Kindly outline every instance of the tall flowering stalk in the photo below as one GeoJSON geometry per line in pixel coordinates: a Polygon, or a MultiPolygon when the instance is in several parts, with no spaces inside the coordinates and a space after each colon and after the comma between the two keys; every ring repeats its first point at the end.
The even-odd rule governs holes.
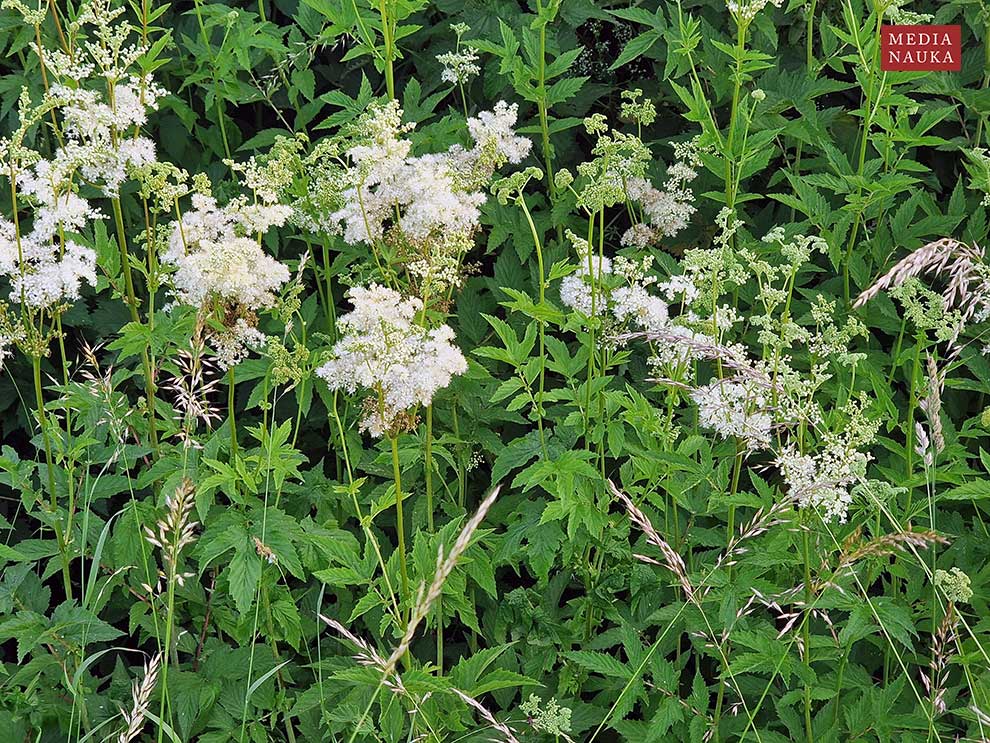
{"type": "Polygon", "coordinates": [[[538,330],[539,374],[538,389],[536,399],[536,416],[542,450],[545,456],[547,450],[543,419],[544,415],[543,403],[545,391],[545,377],[546,361],[545,336],[547,307],[545,295],[547,280],[543,256],[543,245],[524,196],[524,191],[530,179],[542,180],[543,174],[539,168],[531,167],[493,183],[492,188],[500,204],[506,205],[510,200],[522,209],[531,233],[537,258],[538,278],[538,298],[540,313],[537,319],[538,330]]]}
{"type": "MultiPolygon", "coordinates": [[[[550,142],[549,119],[549,98],[547,84],[547,28],[554,20],[561,6],[562,0],[537,0],[537,17],[535,23],[539,31],[539,48],[537,70],[537,103],[541,135],[541,144],[545,170],[547,174],[553,173],[553,150],[550,142]]],[[[551,178],[548,184],[548,188],[551,205],[557,202],[557,190],[554,182],[551,178]]],[[[558,225],[558,238],[560,229],[558,225]]]]}
{"type": "MultiPolygon", "coordinates": [[[[371,106],[347,135],[319,145],[301,163],[306,174],[303,195],[294,197],[293,222],[343,239],[346,244],[370,247],[379,283],[393,291],[417,299],[413,322],[425,332],[431,329],[430,313],[443,314],[468,272],[464,262],[480,227],[481,207],[486,198],[484,190],[498,169],[508,163],[519,163],[530,152],[531,142],[514,134],[518,108],[503,102],[466,120],[470,149],[457,144],[442,152],[414,155],[408,134],[415,125],[403,122],[403,112],[394,101],[371,106]]],[[[427,404],[425,460],[429,524],[433,524],[433,409],[427,404]]],[[[383,409],[380,419],[390,418],[392,413],[383,409]]],[[[330,288],[325,292],[328,304],[332,301],[330,288]]],[[[457,60],[450,58],[445,61],[453,66],[457,60]]]]}
{"type": "MultiPolygon", "coordinates": [[[[647,177],[647,170],[654,157],[638,136],[612,129],[603,115],[596,114],[584,119],[585,130],[596,139],[591,159],[577,166],[577,178],[565,169],[554,176],[558,188],[570,190],[588,223],[587,239],[568,235],[579,257],[577,271],[561,283],[561,300],[577,312],[586,331],[588,360],[584,416],[585,438],[590,447],[591,392],[598,367],[603,373],[606,367],[605,349],[600,347],[605,336],[616,334],[627,322],[654,331],[667,324],[667,306],[645,290],[647,269],[640,269],[627,262],[618,276],[612,276],[612,260],[605,256],[605,223],[607,209],[623,205],[634,223],[622,236],[623,245],[642,250],[650,248],[683,230],[694,211],[691,192],[687,185],[697,175],[692,168],[698,161],[692,143],[674,149],[679,160],[668,169],[668,180],[663,190],[655,188],[647,177]]],[[[641,126],[654,120],[657,111],[650,101],[639,101],[640,91],[633,91],[623,106],[623,114],[641,126]]]]}
{"type": "Polygon", "coordinates": [[[19,100],[20,125],[11,138],[0,141],[0,154],[9,184],[11,222],[0,218],[0,273],[10,281],[9,304],[0,304],[0,360],[11,354],[11,347],[18,347],[31,359],[37,416],[43,444],[51,512],[62,562],[63,583],[67,596],[73,595],[68,563],[71,533],[66,533],[59,513],[52,431],[46,411],[41,372],[41,361],[48,356],[51,342],[60,336],[60,317],[78,297],[83,283],[96,284],[95,253],[68,236],[81,230],[99,214],[73,191],[75,168],[67,165],[57,172],[52,163],[23,144],[27,134],[46,114],[65,104],[64,99],[51,95],[35,107],[25,90],[19,100]]]}
{"type": "Polygon", "coordinates": [[[145,663],[143,680],[138,681],[136,678],[132,684],[132,707],[128,710],[120,710],[126,726],[117,737],[117,743],[129,743],[139,737],[144,726],[153,693],[157,685],[159,672],[163,659],[163,653],[158,653],[145,663]]]}
{"type": "Polygon", "coordinates": [[[413,297],[403,297],[392,289],[375,284],[368,287],[355,287],[347,292],[354,309],[338,319],[339,339],[331,351],[330,359],[316,370],[332,390],[342,389],[352,394],[361,388],[369,393],[364,402],[359,428],[377,438],[385,436],[389,439],[392,457],[398,544],[403,602],[408,596],[408,582],[401,470],[398,453],[398,438],[401,433],[415,428],[417,406],[430,406],[436,393],[449,385],[453,377],[467,371],[467,363],[462,353],[453,343],[454,331],[445,324],[428,331],[416,323],[417,314],[422,310],[422,301],[413,297]]]}
{"type": "Polygon", "coordinates": [[[456,35],[455,47],[453,51],[437,55],[436,59],[443,65],[442,81],[457,85],[460,95],[465,120],[469,117],[467,101],[465,93],[465,85],[481,71],[477,63],[478,59],[477,51],[473,46],[463,43],[462,38],[465,33],[470,30],[466,24],[457,23],[450,26],[456,35]]]}
{"type": "Polygon", "coordinates": [[[398,694],[404,695],[408,693],[397,670],[401,659],[406,657],[419,625],[426,619],[435,603],[440,600],[444,585],[450,577],[465,552],[471,545],[474,536],[500,492],[500,487],[495,487],[480,503],[477,510],[462,528],[457,538],[447,552],[442,544],[437,553],[434,575],[429,585],[421,584],[418,589],[401,640],[386,658],[367,642],[356,636],[339,622],[322,615],[319,617],[354,645],[360,651],[355,657],[359,664],[373,668],[380,676],[378,684],[348,741],[353,742],[376,700],[380,690],[385,687],[398,694]]]}
{"type": "Polygon", "coordinates": [[[234,457],[238,448],[235,415],[235,366],[247,356],[251,349],[263,347],[267,339],[258,328],[259,313],[275,307],[278,292],[290,279],[288,267],[267,254],[261,246],[261,236],[271,228],[285,223],[291,214],[291,208],[274,202],[274,196],[249,202],[246,197],[238,197],[222,207],[209,193],[206,184],[199,177],[197,192],[192,195],[192,208],[183,213],[173,226],[166,250],[161,257],[162,264],[173,269],[172,292],[177,302],[192,306],[215,327],[211,335],[218,366],[228,374],[228,414],[230,429],[230,456],[234,457]]]}

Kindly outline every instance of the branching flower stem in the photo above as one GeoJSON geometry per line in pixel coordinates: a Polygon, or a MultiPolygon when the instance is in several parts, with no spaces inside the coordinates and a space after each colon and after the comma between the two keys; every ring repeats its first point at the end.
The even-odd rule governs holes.
{"type": "MultiPolygon", "coordinates": [[[[546,321],[542,316],[537,319],[539,355],[539,379],[536,404],[537,423],[543,456],[547,455],[546,439],[543,420],[544,416],[545,372],[546,365],[545,334],[546,321]]],[[[517,203],[521,206],[531,232],[537,257],[538,269],[538,296],[541,315],[546,310],[545,301],[546,280],[543,253],[543,246],[530,211],[521,192],[517,199],[517,203]]]]}

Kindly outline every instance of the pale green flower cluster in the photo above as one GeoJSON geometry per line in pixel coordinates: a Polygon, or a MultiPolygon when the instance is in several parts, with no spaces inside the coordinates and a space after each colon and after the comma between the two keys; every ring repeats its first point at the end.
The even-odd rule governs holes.
{"type": "Polygon", "coordinates": [[[964,318],[960,311],[947,308],[942,295],[928,288],[916,277],[907,278],[901,285],[889,289],[889,294],[901,303],[906,318],[920,332],[932,332],[938,341],[947,342],[957,337],[960,328],[964,323],[964,318]]]}
{"type": "Polygon", "coordinates": [[[949,571],[939,569],[935,571],[934,581],[936,586],[948,600],[954,603],[968,603],[973,595],[970,577],[956,566],[949,571]]]}
{"type": "Polygon", "coordinates": [[[526,702],[522,704],[520,708],[529,718],[529,722],[536,731],[556,736],[565,735],[571,731],[571,721],[572,709],[561,706],[554,697],[544,703],[541,697],[531,694],[526,702]]]}

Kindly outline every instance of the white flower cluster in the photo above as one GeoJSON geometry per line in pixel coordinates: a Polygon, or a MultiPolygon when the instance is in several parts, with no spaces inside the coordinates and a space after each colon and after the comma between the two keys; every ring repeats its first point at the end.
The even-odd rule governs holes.
{"type": "Polygon", "coordinates": [[[778,8],[782,6],[784,0],[727,0],[727,8],[738,24],[748,26],[755,18],[767,5],[771,4],[778,8]]]}
{"type": "Polygon", "coordinates": [[[132,76],[113,84],[111,96],[99,91],[59,84],[51,86],[51,95],[62,103],[64,144],[56,153],[52,162],[53,171],[68,174],[77,169],[89,182],[101,184],[106,195],[116,195],[130,168],[139,167],[156,161],[155,144],[149,138],[132,134],[132,130],[146,123],[148,109],[157,109],[157,100],[166,93],[148,76],[142,79],[132,76]]]}
{"type": "Polygon", "coordinates": [[[690,219],[696,210],[693,201],[694,197],[688,184],[697,177],[696,167],[700,166],[697,145],[693,142],[679,144],[674,148],[678,158],[668,169],[666,182],[662,191],[656,188],[646,178],[631,178],[626,183],[626,194],[629,199],[641,205],[646,222],[636,224],[626,231],[621,239],[623,245],[648,248],[664,237],[673,237],[687,227],[690,219]]]}
{"type": "Polygon", "coordinates": [[[617,287],[611,291],[612,313],[619,322],[629,322],[634,326],[648,332],[658,330],[667,326],[669,318],[667,305],[659,298],[650,294],[644,285],[637,283],[630,286],[617,287]]]}
{"type": "Polygon", "coordinates": [[[869,456],[853,448],[840,438],[826,446],[818,455],[802,454],[792,447],[786,449],[778,456],[777,465],[781,470],[790,497],[802,508],[812,507],[818,509],[825,520],[837,519],[841,523],[845,522],[851,498],[849,487],[865,476],[869,456]]]}
{"type": "Polygon", "coordinates": [[[437,61],[443,65],[441,79],[452,84],[462,85],[480,73],[480,68],[477,62],[479,58],[475,50],[469,46],[461,50],[441,54],[436,56],[437,61]]]}
{"type": "Polygon", "coordinates": [[[602,277],[612,274],[612,261],[604,256],[592,256],[589,261],[589,244],[569,231],[568,235],[578,252],[578,269],[561,280],[560,297],[563,304],[580,313],[589,317],[597,313],[602,313],[606,306],[601,287],[598,294],[593,294],[591,281],[594,277],[599,283],[602,277]]]}
{"type": "Polygon", "coordinates": [[[652,278],[644,275],[646,271],[630,269],[630,263],[620,258],[622,271],[613,270],[613,262],[603,256],[595,256],[587,241],[568,231],[568,235],[578,254],[578,269],[564,278],[561,283],[560,292],[561,301],[568,307],[588,317],[593,315],[610,316],[618,323],[648,332],[655,332],[667,327],[669,321],[667,305],[662,299],[650,293],[647,287],[654,282],[652,278]],[[628,284],[608,289],[609,278],[622,275],[628,284]]]}
{"type": "Polygon", "coordinates": [[[243,318],[238,318],[233,326],[211,336],[211,343],[215,352],[215,361],[219,369],[225,371],[238,364],[247,357],[250,350],[264,347],[268,338],[260,331],[251,325],[243,318]]]}
{"type": "Polygon", "coordinates": [[[464,356],[454,343],[454,331],[446,324],[430,330],[415,324],[415,316],[423,307],[418,298],[405,298],[390,288],[374,284],[367,287],[353,287],[347,294],[354,309],[337,320],[342,338],[333,347],[331,359],[316,371],[332,389],[343,389],[352,394],[360,387],[375,394],[367,408],[359,427],[377,438],[389,433],[400,416],[416,406],[430,404],[437,391],[448,386],[453,376],[466,372],[467,364],[464,356]]]}
{"type": "Polygon", "coordinates": [[[577,195],[576,204],[590,214],[628,200],[626,189],[628,183],[644,178],[653,155],[639,137],[610,129],[603,114],[594,114],[584,120],[585,129],[590,134],[597,136],[596,144],[592,149],[593,159],[578,164],[577,173],[584,183],[577,195]]]}
{"type": "Polygon", "coordinates": [[[23,338],[23,334],[19,332],[15,327],[9,331],[4,333],[0,333],[0,370],[2,370],[7,360],[13,357],[16,344],[23,338]]]}
{"type": "Polygon", "coordinates": [[[39,160],[32,168],[21,171],[15,178],[19,193],[34,206],[31,232],[23,233],[24,221],[17,226],[7,220],[0,220],[0,274],[8,276],[11,282],[10,301],[38,308],[46,308],[59,302],[77,300],[82,282],[96,285],[96,256],[93,250],[78,243],[71,235],[79,233],[91,219],[99,219],[102,215],[71,189],[71,183],[61,180],[64,176],[56,172],[51,161],[39,160]]]}
{"type": "Polygon", "coordinates": [[[766,410],[768,403],[764,389],[754,382],[747,382],[740,378],[732,379],[714,379],[708,385],[692,390],[690,396],[697,406],[700,426],[713,430],[725,438],[738,438],[745,442],[748,450],[755,451],[769,446],[773,427],[773,418],[766,410]]]}
{"type": "MultiPolygon", "coordinates": [[[[35,50],[52,79],[40,109],[50,108],[61,115],[59,145],[46,167],[58,192],[78,171],[90,184],[100,186],[106,195],[116,195],[130,168],[146,165],[156,161],[154,142],[138,133],[147,120],[148,111],[157,109],[158,100],[166,94],[147,72],[137,75],[130,71],[148,47],[128,42],[135,29],[120,17],[125,13],[125,7],[111,7],[109,0],[90,0],[80,6],[78,14],[71,24],[71,30],[79,32],[84,28],[89,28],[93,36],[81,40],[70,55],[59,49],[35,50]]],[[[23,16],[28,9],[19,6],[23,16]]]]}
{"type": "Polygon", "coordinates": [[[155,143],[137,133],[164,92],[148,75],[137,77],[126,72],[144,49],[125,46],[130,26],[114,21],[124,9],[111,10],[103,0],[93,0],[81,9],[76,25],[95,25],[98,40],[81,44],[73,60],[56,51],[44,60],[53,80],[43,101],[33,109],[26,93],[22,95],[22,132],[43,113],[59,117],[59,143],[48,159],[21,147],[17,153],[7,146],[20,214],[28,207],[34,212],[30,221],[21,216],[17,226],[6,220],[0,221],[0,274],[8,276],[12,284],[10,300],[40,309],[78,298],[82,283],[96,284],[96,255],[75,238],[93,220],[103,216],[78,194],[77,177],[100,189],[104,195],[115,196],[131,169],[155,162],[155,143]],[[23,231],[30,222],[30,232],[23,231]]]}
{"type": "Polygon", "coordinates": [[[905,0],[894,0],[891,4],[887,5],[884,12],[885,17],[893,24],[898,25],[922,25],[931,23],[934,18],[932,14],[920,13],[905,9],[903,6],[911,4],[905,0]]]}
{"type": "Polygon", "coordinates": [[[50,242],[60,233],[78,233],[93,219],[101,218],[102,214],[71,189],[72,183],[47,160],[39,160],[31,168],[23,170],[16,175],[16,184],[20,195],[28,197],[33,202],[34,210],[31,239],[40,242],[50,242]]]}
{"type": "Polygon", "coordinates": [[[162,263],[176,266],[173,282],[177,299],[182,303],[199,306],[212,299],[254,310],[271,307],[275,301],[275,294],[289,278],[289,270],[285,265],[266,254],[257,239],[247,235],[263,233],[273,226],[282,226],[291,214],[291,207],[275,204],[248,204],[244,198],[236,199],[221,208],[211,196],[196,193],[192,198],[193,208],[186,211],[174,226],[162,263]]]}
{"type": "MultiPolygon", "coordinates": [[[[493,167],[497,168],[506,163],[519,164],[529,153],[533,143],[527,138],[516,135],[514,129],[518,116],[518,105],[499,100],[491,111],[480,111],[476,117],[468,118],[467,127],[470,135],[475,143],[475,148],[459,156],[465,162],[474,163],[474,168],[483,163],[488,169],[485,176],[485,181],[489,178],[493,167]]],[[[456,154],[456,147],[451,150],[456,154]]]]}
{"type": "Polygon", "coordinates": [[[10,302],[17,304],[24,304],[36,309],[47,308],[64,301],[78,300],[81,283],[96,284],[96,256],[93,250],[69,238],[62,246],[50,240],[40,239],[33,232],[18,238],[14,224],[6,219],[0,219],[0,274],[8,277],[11,283],[10,302]]]}
{"type": "Polygon", "coordinates": [[[407,268],[411,276],[417,279],[420,294],[424,296],[442,294],[447,290],[460,288],[464,278],[464,269],[461,263],[461,257],[471,249],[472,243],[463,235],[452,235],[450,240],[442,239],[428,246],[425,256],[409,262],[407,268]]]}
{"type": "Polygon", "coordinates": [[[711,347],[715,342],[711,336],[697,331],[681,323],[678,317],[676,322],[671,322],[665,330],[665,339],[653,346],[653,354],[648,362],[657,374],[671,376],[677,380],[686,372],[690,363],[707,355],[704,349],[711,347]]]}
{"type": "Polygon", "coordinates": [[[699,297],[701,293],[692,276],[688,274],[679,274],[670,277],[668,281],[658,284],[657,287],[667,300],[667,301],[673,303],[679,295],[685,305],[690,305],[699,297]]]}
{"type": "Polygon", "coordinates": [[[409,240],[424,240],[432,235],[471,234],[477,227],[480,216],[479,208],[486,198],[480,188],[504,162],[518,163],[528,154],[532,142],[513,133],[518,107],[500,102],[495,109],[468,120],[468,129],[476,145],[470,151],[456,145],[446,152],[411,156],[411,142],[403,137],[413,126],[401,124],[401,111],[395,102],[373,108],[362,124],[364,137],[345,152],[353,166],[345,172],[341,190],[342,204],[329,218],[341,229],[346,242],[353,244],[373,242],[381,239],[390,225],[397,226],[409,240]]]}

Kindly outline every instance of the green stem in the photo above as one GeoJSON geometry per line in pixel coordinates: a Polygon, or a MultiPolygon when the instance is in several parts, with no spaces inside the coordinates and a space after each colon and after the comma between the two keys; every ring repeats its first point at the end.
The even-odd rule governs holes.
{"type": "Polygon", "coordinates": [[[437,677],[441,677],[443,673],[444,641],[444,628],[442,620],[442,594],[436,598],[435,607],[437,626],[437,636],[436,657],[437,677]]]}
{"type": "MultiPolygon", "coordinates": [[[[220,129],[222,141],[226,158],[231,160],[231,154],[228,137],[225,124],[225,108],[224,99],[217,94],[217,107],[218,121],[220,129]]],[[[216,95],[216,90],[214,90],[214,94],[216,95]]]]}
{"type": "Polygon", "coordinates": [[[456,441],[455,448],[457,467],[458,491],[458,506],[464,509],[466,498],[466,475],[463,456],[463,449],[460,436],[459,417],[455,400],[452,410],[452,423],[454,436],[456,441]]]}
{"type": "Polygon", "coordinates": [[[121,205],[119,197],[111,200],[121,260],[121,267],[125,282],[126,297],[131,316],[133,322],[140,324],[140,317],[131,268],[125,229],[123,219],[121,205]]]}
{"type": "MultiPolygon", "coordinates": [[[[886,72],[881,80],[879,93],[874,90],[875,80],[875,75],[873,71],[877,68],[877,56],[880,52],[881,21],[878,14],[874,40],[874,50],[871,63],[867,63],[861,49],[858,34],[854,36],[865,71],[869,76],[869,86],[864,90],[865,98],[863,109],[864,114],[863,125],[859,142],[859,150],[857,166],[857,176],[862,177],[872,124],[874,99],[879,100],[882,96],[883,89],[886,72]]],[[[859,208],[856,213],[847,246],[843,270],[843,282],[845,303],[849,304],[851,297],[851,290],[849,269],[853,250],[863,215],[863,209],[859,208]]],[[[857,187],[856,196],[860,196],[863,188],[857,187]]]]}
{"type": "MultiPolygon", "coordinates": [[[[121,261],[121,268],[125,282],[126,300],[130,311],[132,322],[141,325],[138,300],[136,294],[130,264],[130,259],[120,200],[118,197],[111,200],[121,261]]],[[[156,389],[151,361],[147,347],[142,350],[142,362],[145,381],[145,388],[146,404],[148,415],[149,437],[152,448],[157,458],[159,451],[159,446],[156,421],[155,406],[156,389]]]]}
{"type": "Polygon", "coordinates": [[[396,507],[396,520],[401,582],[401,602],[405,603],[408,596],[408,578],[406,558],[406,545],[403,514],[403,498],[399,457],[397,444],[398,440],[397,435],[391,435],[390,437],[396,507]]]}
{"type": "MultiPolygon", "coordinates": [[[[260,601],[265,611],[265,618],[268,630],[268,638],[273,657],[273,663],[277,666],[281,661],[282,657],[279,650],[276,634],[275,624],[268,586],[263,583],[260,592],[260,601]]],[[[282,713],[288,743],[295,743],[296,739],[288,709],[283,706],[282,713]]],[[[286,689],[285,678],[281,670],[274,675],[281,695],[284,696],[286,689]]],[[[273,722],[276,718],[277,711],[273,715],[273,722]]]]}
{"type": "MultiPolygon", "coordinates": [[[[806,7],[806,73],[811,80],[815,77],[814,72],[813,40],[814,30],[814,20],[816,4],[816,0],[812,0],[806,7]]],[[[794,164],[793,168],[795,175],[800,175],[800,168],[803,150],[803,141],[799,141],[797,144],[794,164]]],[[[790,209],[790,220],[793,221],[795,210],[793,206],[790,209]]]]}
{"type": "MultiPolygon", "coordinates": [[[[914,433],[914,415],[917,404],[918,381],[921,370],[921,356],[923,336],[919,335],[916,339],[916,345],[912,368],[907,414],[905,422],[906,447],[905,452],[905,461],[906,465],[905,474],[907,483],[913,477],[914,433]]],[[[908,483],[907,506],[907,513],[910,514],[913,489],[908,483]]]]}
{"type": "MultiPolygon", "coordinates": [[[[549,135],[548,110],[546,90],[546,21],[541,21],[539,39],[540,43],[538,81],[537,89],[539,98],[538,107],[541,131],[542,149],[548,182],[549,193],[551,205],[556,204],[556,187],[553,176],[551,148],[549,135]]],[[[557,224],[558,240],[562,239],[562,225],[557,224]]],[[[542,3],[538,0],[537,5],[538,13],[542,14],[542,3]]]]}
{"type": "Polygon", "coordinates": [[[234,368],[232,365],[228,371],[228,412],[230,431],[230,451],[231,461],[233,461],[237,452],[238,448],[235,413],[235,407],[236,401],[234,368]]]}
{"type": "Polygon", "coordinates": [[[907,315],[902,316],[902,321],[893,353],[891,357],[892,361],[890,371],[887,377],[887,384],[891,383],[898,367],[897,360],[900,356],[907,323],[907,315]]]}
{"type": "Polygon", "coordinates": [[[330,335],[332,340],[336,341],[336,321],[333,290],[333,278],[330,272],[330,262],[328,241],[325,238],[322,242],[323,258],[323,266],[326,288],[325,287],[326,302],[325,313],[330,335]]]}
{"type": "Polygon", "coordinates": [[[463,84],[459,84],[460,95],[462,103],[462,107],[465,119],[466,121],[469,117],[468,108],[466,101],[466,97],[463,84]]]}
{"type": "MultiPolygon", "coordinates": [[[[539,373],[539,383],[536,402],[537,414],[537,421],[542,452],[545,457],[547,452],[543,420],[544,413],[543,404],[545,389],[545,368],[546,364],[545,341],[545,322],[542,318],[537,320],[539,339],[539,356],[540,360],[539,373]]],[[[524,198],[520,195],[519,200],[531,232],[538,261],[539,285],[538,292],[540,309],[544,308],[546,282],[542,246],[535,224],[524,198]]]]}
{"type": "Polygon", "coordinates": [[[588,278],[591,284],[591,317],[587,331],[588,335],[587,351],[588,355],[585,401],[583,415],[585,446],[589,452],[591,448],[590,428],[591,424],[591,390],[594,377],[595,347],[595,336],[594,323],[597,316],[597,293],[596,278],[594,268],[594,253],[591,246],[593,238],[596,215],[591,213],[589,220],[587,241],[588,247],[588,278]]]}
{"type": "Polygon", "coordinates": [[[393,66],[394,52],[394,41],[392,35],[391,21],[388,16],[386,0],[380,0],[379,8],[381,17],[384,48],[384,64],[385,68],[387,93],[390,100],[395,100],[394,70],[393,66]]]}
{"type": "MultiPolygon", "coordinates": [[[[737,492],[741,474],[742,464],[745,452],[737,439],[736,444],[736,453],[734,458],[733,469],[730,487],[729,500],[728,518],[726,530],[726,535],[727,545],[734,539],[736,506],[734,501],[734,497],[737,492]]],[[[729,568],[729,575],[732,576],[732,565],[729,568]]]]}
{"type": "MultiPolygon", "coordinates": [[[[934,466],[930,466],[925,462],[926,486],[930,524],[930,529],[935,530],[934,496],[933,489],[935,473],[934,466]]],[[[931,615],[931,635],[933,639],[937,636],[938,626],[936,609],[939,605],[938,593],[936,584],[933,579],[930,583],[931,615]]],[[[934,686],[930,693],[930,711],[928,717],[928,741],[932,741],[935,734],[935,718],[938,713],[936,704],[937,696],[934,686]]],[[[929,552],[929,574],[934,576],[937,558],[933,544],[929,552]]],[[[936,651],[933,643],[931,659],[931,668],[936,666],[936,651]]],[[[946,621],[949,621],[948,613],[953,611],[953,605],[950,601],[946,608],[946,621]]]]}
{"type": "MultiPolygon", "coordinates": [[[[985,29],[984,40],[984,69],[985,73],[982,79],[981,85],[981,89],[985,89],[990,83],[990,19],[988,19],[985,29]]],[[[986,118],[985,114],[981,114],[977,126],[976,135],[972,146],[979,147],[986,118]]]]}
{"type": "MultiPolygon", "coordinates": [[[[175,663],[178,664],[177,649],[173,649],[174,599],[174,590],[175,582],[174,575],[169,575],[168,580],[166,621],[164,651],[162,657],[161,682],[162,693],[159,708],[159,719],[166,721],[167,685],[167,679],[170,662],[174,652],[175,658],[175,663]]],[[[158,743],[163,740],[163,725],[158,725],[158,743]]]]}
{"type": "Polygon", "coordinates": [[[737,27],[736,62],[735,77],[725,155],[725,174],[726,204],[730,209],[734,206],[735,198],[735,190],[733,186],[733,175],[732,171],[734,159],[733,146],[740,96],[742,80],[742,59],[745,47],[745,40],[748,26],[740,23],[737,27]]]}
{"type": "Polygon", "coordinates": [[[431,404],[426,407],[426,424],[425,455],[424,470],[427,501],[427,512],[428,528],[431,533],[434,531],[434,513],[432,476],[433,472],[433,458],[432,454],[433,434],[433,406],[431,404]]]}
{"type": "Polygon", "coordinates": [[[806,66],[809,77],[812,73],[814,62],[813,48],[814,26],[815,13],[817,0],[811,0],[808,7],[807,13],[806,50],[806,66]]]}
{"type": "MultiPolygon", "coordinates": [[[[810,539],[809,528],[804,528],[803,533],[805,600],[805,611],[810,613],[813,602],[811,583],[810,552],[810,539]]],[[[804,691],[804,714],[807,743],[814,743],[813,728],[811,714],[811,697],[812,691],[810,681],[806,681],[804,691]]],[[[810,616],[806,616],[803,625],[803,657],[808,679],[811,675],[810,616]]]]}
{"type": "MultiPolygon", "coordinates": [[[[728,517],[726,532],[726,539],[728,545],[734,538],[736,505],[733,501],[738,488],[744,452],[737,439],[730,489],[728,517]]],[[[720,740],[718,728],[724,699],[726,686],[724,674],[720,674],[715,710],[713,716],[714,736],[716,741],[720,740]]],[[[730,582],[732,578],[733,566],[728,567],[730,582]]],[[[728,653],[728,642],[726,648],[726,656],[728,653]]]]}
{"type": "Polygon", "coordinates": [[[834,705],[834,721],[835,730],[840,723],[841,697],[841,693],[843,686],[843,679],[848,659],[849,652],[847,647],[841,658],[837,676],[835,697],[833,701],[834,705]]]}
{"type": "Polygon", "coordinates": [[[395,593],[377,540],[362,512],[357,496],[345,433],[337,407],[337,391],[334,391],[331,408],[331,414],[335,422],[340,441],[340,446],[346,468],[349,494],[352,500],[355,515],[368,541],[372,546],[388,591],[388,596],[394,608],[396,622],[401,623],[401,610],[395,598],[395,593]]]}
{"type": "Polygon", "coordinates": [[[45,454],[47,476],[51,509],[59,552],[61,557],[63,582],[67,600],[72,601],[72,588],[67,541],[59,520],[57,491],[54,473],[54,459],[52,455],[52,448],[44,402],[40,367],[41,357],[33,354],[32,358],[33,374],[39,423],[41,429],[45,454]]]}
{"type": "MultiPolygon", "coordinates": [[[[73,526],[75,507],[74,467],[72,457],[66,456],[65,461],[68,504],[65,533],[71,535],[73,531],[73,526]]],[[[62,369],[63,384],[68,390],[69,380],[68,364],[60,314],[56,319],[56,328],[59,346],[62,369]]],[[[72,410],[71,406],[65,405],[65,441],[64,450],[67,452],[71,451],[71,443],[72,410]]],[[[81,586],[84,582],[84,577],[81,573],[80,578],[81,586]]]]}

